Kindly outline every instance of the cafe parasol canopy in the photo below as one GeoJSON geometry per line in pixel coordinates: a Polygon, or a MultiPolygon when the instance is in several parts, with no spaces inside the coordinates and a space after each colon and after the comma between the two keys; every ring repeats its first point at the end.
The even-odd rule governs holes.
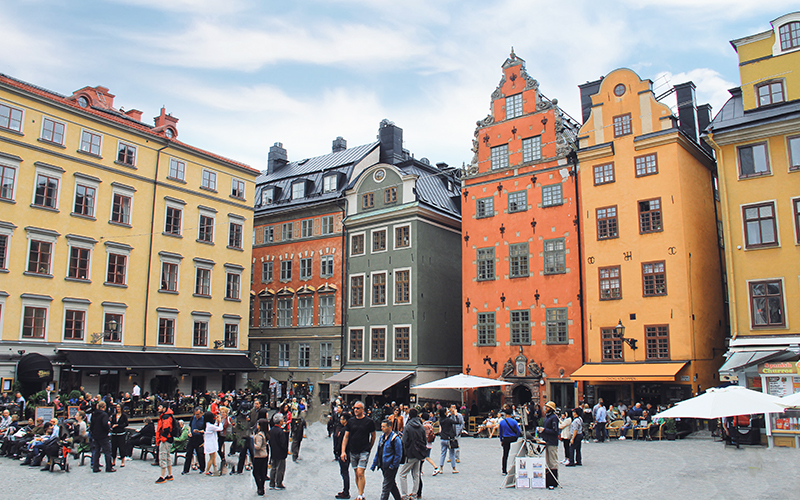
{"type": "Polygon", "coordinates": [[[459,374],[445,378],[411,387],[411,389],[458,389],[462,390],[483,387],[489,387],[511,385],[511,383],[499,380],[462,374],[459,374]]]}
{"type": "Polygon", "coordinates": [[[712,388],[703,394],[693,398],[679,402],[675,406],[657,414],[654,418],[693,418],[710,419],[742,415],[774,413],[782,413],[786,407],[782,402],[781,398],[755,391],[739,386],[729,386],[722,388],[712,388]]]}
{"type": "Polygon", "coordinates": [[[800,407],[800,392],[794,394],[785,396],[780,399],[780,403],[785,406],[791,408],[796,408],[800,407]]]}

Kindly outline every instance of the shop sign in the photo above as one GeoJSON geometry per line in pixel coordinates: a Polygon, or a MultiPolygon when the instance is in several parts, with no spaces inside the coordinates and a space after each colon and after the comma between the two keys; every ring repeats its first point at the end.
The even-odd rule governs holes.
{"type": "Polygon", "coordinates": [[[758,372],[762,374],[770,374],[777,375],[784,374],[791,375],[800,374],[800,361],[786,361],[782,362],[766,363],[759,365],[758,372]]]}

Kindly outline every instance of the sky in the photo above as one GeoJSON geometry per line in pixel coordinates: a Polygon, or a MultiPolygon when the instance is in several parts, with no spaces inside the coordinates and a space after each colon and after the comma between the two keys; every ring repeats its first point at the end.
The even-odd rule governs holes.
{"type": "Polygon", "coordinates": [[[85,86],[106,86],[115,97],[115,106],[144,111],[143,121],[151,124],[163,105],[176,118],[181,141],[265,170],[269,146],[281,141],[292,161],[329,153],[334,138],[342,135],[351,147],[375,141],[380,121],[388,118],[404,130],[404,147],[417,157],[456,166],[469,161],[475,122],[489,114],[490,97],[502,75],[501,66],[512,50],[525,61],[528,74],[540,83],[540,91],[577,120],[581,117],[578,85],[626,66],[652,82],[656,95],[687,79],[695,82],[698,103],[710,102],[716,114],[739,83],[737,55],[728,41],[770,29],[770,20],[798,9],[797,1],[709,0],[563,0],[546,2],[537,0],[298,0],[294,1],[248,0],[0,0],[0,72],[65,95],[85,86]]]}

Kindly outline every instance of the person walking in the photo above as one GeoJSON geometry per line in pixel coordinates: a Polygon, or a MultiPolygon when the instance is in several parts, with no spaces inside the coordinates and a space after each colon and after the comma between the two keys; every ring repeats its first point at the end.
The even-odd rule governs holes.
{"type": "Polygon", "coordinates": [[[521,433],[518,423],[512,418],[508,417],[504,411],[500,411],[500,421],[498,425],[498,437],[500,438],[503,451],[501,466],[502,464],[502,474],[507,475],[507,462],[511,444],[517,441],[521,433]]]}
{"type": "Polygon", "coordinates": [[[182,474],[183,475],[189,474],[192,466],[193,457],[196,453],[200,473],[202,474],[205,468],[205,459],[203,450],[204,440],[204,434],[205,424],[202,407],[199,406],[195,408],[194,415],[189,424],[190,428],[189,435],[189,440],[187,444],[184,468],[182,474]]]}
{"type": "Polygon", "coordinates": [[[218,463],[219,438],[218,433],[224,428],[220,423],[221,415],[214,415],[213,412],[209,411],[204,414],[203,419],[205,426],[203,436],[203,446],[206,459],[205,476],[221,475],[218,463]],[[212,466],[214,471],[212,473],[212,466]]]}
{"type": "Polygon", "coordinates": [[[260,418],[257,422],[257,430],[253,436],[254,452],[253,465],[253,469],[252,473],[257,487],[257,495],[262,496],[265,494],[265,483],[267,479],[267,474],[269,451],[269,427],[268,420],[260,418]]]}
{"type": "Polygon", "coordinates": [[[347,455],[344,450],[349,450],[349,456],[351,465],[355,471],[356,483],[358,490],[358,495],[357,500],[363,500],[365,484],[365,472],[369,458],[370,451],[375,442],[376,432],[375,423],[371,418],[367,418],[365,414],[365,406],[363,402],[358,401],[353,404],[354,417],[349,419],[345,427],[345,434],[343,439],[341,460],[347,460],[347,455]]]}
{"type": "Polygon", "coordinates": [[[291,453],[293,462],[300,460],[299,453],[301,445],[307,425],[305,420],[300,412],[297,417],[293,420],[291,428],[291,436],[292,440],[291,449],[291,453]]]}
{"type": "Polygon", "coordinates": [[[451,466],[453,475],[459,473],[456,467],[454,444],[457,445],[455,430],[456,420],[453,414],[457,411],[453,408],[447,410],[439,408],[440,439],[441,453],[439,467],[439,473],[442,474],[446,456],[449,452],[451,466]]]}
{"type": "Polygon", "coordinates": [[[566,466],[582,466],[582,461],[581,448],[583,437],[583,423],[581,415],[583,410],[579,407],[572,410],[572,422],[570,426],[571,435],[570,439],[569,460],[566,466]]]}
{"type": "Polygon", "coordinates": [[[596,442],[604,443],[606,435],[607,410],[603,404],[603,400],[600,399],[593,412],[593,416],[595,420],[595,428],[596,442]]]}
{"type": "MultiPolygon", "coordinates": [[[[456,439],[458,439],[462,434],[464,428],[465,422],[463,414],[458,411],[457,406],[454,404],[450,407],[452,416],[456,419],[455,429],[456,439]]],[[[460,464],[460,446],[455,448],[455,454],[456,462],[460,464]]]]}
{"type": "Polygon", "coordinates": [[[343,488],[334,498],[344,500],[350,499],[349,455],[348,450],[344,450],[342,447],[346,423],[353,416],[348,412],[343,412],[334,425],[332,430],[333,442],[333,450],[335,459],[338,463],[340,468],[340,474],[342,478],[343,488]],[[343,453],[346,459],[342,459],[343,453]]]}
{"type": "MultiPolygon", "coordinates": [[[[239,448],[239,458],[237,466],[235,470],[236,474],[241,474],[245,467],[247,455],[250,454],[251,462],[254,457],[254,453],[252,437],[253,432],[255,432],[259,418],[259,415],[262,409],[260,399],[256,398],[254,401],[247,418],[248,431],[243,435],[244,441],[243,446],[239,448]]],[[[234,470],[232,466],[230,474],[234,474],[234,470]]]]}
{"type": "Polygon", "coordinates": [[[383,476],[382,490],[380,500],[388,500],[390,493],[395,500],[402,500],[396,482],[396,477],[401,460],[403,456],[403,450],[401,438],[392,430],[393,421],[387,418],[381,424],[382,435],[379,440],[371,470],[373,471],[377,468],[381,469],[383,476]]]}
{"type": "Polygon", "coordinates": [[[427,457],[426,436],[424,427],[418,416],[417,408],[410,408],[405,424],[402,439],[403,451],[406,461],[401,467],[399,472],[400,476],[400,492],[402,498],[416,498],[416,493],[419,489],[421,462],[427,457]],[[410,496],[407,481],[407,477],[410,472],[412,476],[412,486],[411,491],[414,492],[410,496]]]}
{"type": "Polygon", "coordinates": [[[283,483],[285,473],[286,461],[288,454],[288,433],[284,430],[285,422],[283,414],[278,413],[273,418],[273,426],[270,430],[269,435],[269,442],[271,457],[270,489],[284,490],[286,489],[283,483]]]}
{"type": "Polygon", "coordinates": [[[572,418],[569,411],[564,411],[559,418],[560,439],[563,445],[565,458],[561,463],[565,464],[569,462],[569,456],[571,429],[572,418]]]}
{"type": "MultiPolygon", "coordinates": [[[[160,404],[158,410],[160,414],[158,422],[155,432],[155,440],[158,451],[158,464],[161,469],[161,475],[156,481],[157,484],[161,484],[167,481],[173,481],[172,468],[172,463],[170,455],[171,444],[174,440],[177,426],[171,409],[160,404]]],[[[187,455],[186,460],[191,461],[191,455],[187,455]]]]}
{"type": "Polygon", "coordinates": [[[128,419],[127,415],[124,413],[122,404],[118,403],[115,412],[111,417],[110,423],[111,427],[111,445],[112,467],[115,466],[115,461],[118,455],[121,457],[121,467],[125,467],[126,443],[128,419]]]}
{"type": "Polygon", "coordinates": [[[92,466],[93,472],[100,472],[99,458],[101,453],[103,454],[105,463],[105,472],[117,472],[112,463],[110,444],[110,430],[109,417],[106,411],[106,406],[105,402],[100,401],[97,406],[93,414],[90,427],[90,434],[92,441],[92,466]]]}
{"type": "Polygon", "coordinates": [[[547,480],[546,484],[548,488],[553,489],[558,481],[558,461],[557,457],[558,451],[558,439],[559,435],[558,418],[555,413],[556,405],[553,401],[548,401],[545,406],[545,413],[544,426],[537,429],[542,436],[546,444],[546,464],[547,468],[552,475],[553,480],[547,480]]]}

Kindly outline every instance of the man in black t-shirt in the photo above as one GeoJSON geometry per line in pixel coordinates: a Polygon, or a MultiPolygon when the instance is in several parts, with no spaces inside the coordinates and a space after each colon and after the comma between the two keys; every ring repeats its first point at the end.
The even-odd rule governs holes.
{"type": "Polygon", "coordinates": [[[341,461],[347,461],[347,454],[345,450],[349,450],[351,466],[355,469],[356,483],[359,492],[357,500],[362,500],[365,486],[365,470],[368,463],[370,451],[375,441],[376,433],[376,427],[373,420],[365,416],[365,407],[363,402],[358,401],[353,404],[353,411],[355,416],[348,421],[345,427],[345,433],[342,444],[342,448],[341,461]]]}

